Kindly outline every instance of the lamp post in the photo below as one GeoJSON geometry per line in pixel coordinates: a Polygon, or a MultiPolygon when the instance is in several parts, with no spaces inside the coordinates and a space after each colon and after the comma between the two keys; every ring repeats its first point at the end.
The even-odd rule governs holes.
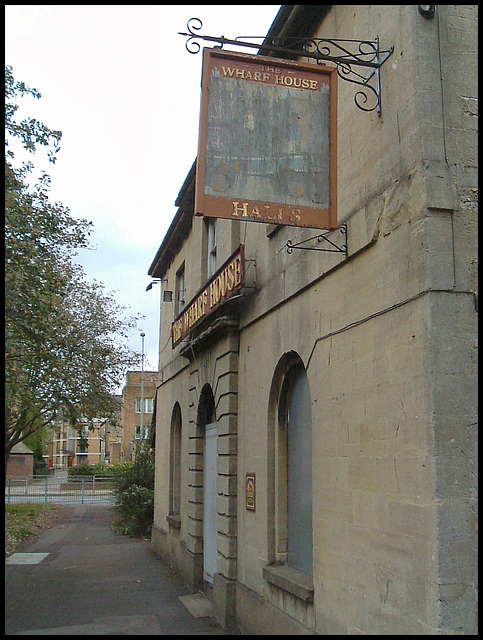
{"type": "MultiPolygon", "coordinates": [[[[152,289],[154,284],[160,283],[160,296],[159,319],[159,330],[161,333],[162,304],[162,302],[172,302],[172,291],[164,290],[162,289],[163,283],[168,283],[168,280],[160,278],[160,279],[152,281],[146,288],[146,292],[152,289]]],[[[159,352],[158,354],[158,369],[159,367],[159,352]]]]}
{"type": "Polygon", "coordinates": [[[140,335],[142,340],[142,351],[141,374],[141,413],[140,426],[140,430],[141,440],[144,436],[144,343],[145,333],[141,331],[140,335]]]}

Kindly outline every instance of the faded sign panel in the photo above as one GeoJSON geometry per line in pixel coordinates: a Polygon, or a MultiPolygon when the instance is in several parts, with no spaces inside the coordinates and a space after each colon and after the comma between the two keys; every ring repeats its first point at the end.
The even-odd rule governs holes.
{"type": "Polygon", "coordinates": [[[267,58],[222,52],[204,49],[202,112],[200,127],[200,146],[198,158],[195,212],[200,215],[331,229],[336,226],[335,205],[335,157],[334,120],[335,114],[332,70],[282,61],[274,61],[267,58]]]}
{"type": "Polygon", "coordinates": [[[302,92],[297,89],[251,83],[240,80],[232,80],[230,91],[226,91],[226,81],[219,77],[218,69],[214,69],[210,85],[210,96],[207,127],[205,194],[230,198],[236,198],[242,195],[248,199],[297,205],[329,207],[329,87],[325,84],[319,92],[302,92]]]}

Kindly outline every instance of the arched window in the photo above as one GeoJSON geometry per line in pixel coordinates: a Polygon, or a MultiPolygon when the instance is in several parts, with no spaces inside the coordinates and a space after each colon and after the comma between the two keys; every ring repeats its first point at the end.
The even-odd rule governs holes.
{"type": "Polygon", "coordinates": [[[180,515],[181,491],[181,428],[182,426],[181,411],[179,403],[176,403],[173,409],[171,422],[170,445],[170,460],[169,483],[169,509],[170,515],[180,515]]]}
{"type": "Polygon", "coordinates": [[[268,481],[269,495],[274,497],[268,501],[268,520],[269,524],[268,535],[269,563],[285,563],[311,576],[313,565],[312,508],[312,426],[310,388],[304,366],[299,356],[292,352],[282,358],[275,372],[270,395],[269,418],[269,445],[268,449],[270,458],[268,481]]]}
{"type": "Polygon", "coordinates": [[[280,417],[286,430],[287,447],[287,564],[305,573],[312,574],[312,559],[313,551],[312,528],[312,428],[310,391],[306,374],[304,368],[298,368],[289,375],[290,380],[286,393],[286,414],[280,417]]]}

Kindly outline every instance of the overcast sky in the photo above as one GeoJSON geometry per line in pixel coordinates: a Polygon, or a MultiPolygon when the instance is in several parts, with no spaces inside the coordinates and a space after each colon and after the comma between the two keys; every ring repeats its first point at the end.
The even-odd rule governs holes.
{"type": "MultiPolygon", "coordinates": [[[[51,128],[63,132],[61,150],[55,165],[44,162],[41,167],[52,177],[51,197],[69,208],[72,216],[94,222],[91,244],[96,250],[80,252],[77,259],[84,267],[87,279],[103,282],[107,291],[114,291],[119,304],[130,308],[128,315],[139,313],[147,317],[131,335],[130,347],[141,353],[140,330],[145,332],[145,370],[158,370],[159,284],[146,293],[150,279],[147,272],[176,212],[174,202],[197,153],[202,52],[192,56],[185,48],[187,38],[177,34],[185,31],[189,18],[197,17],[204,23],[200,33],[211,36],[265,36],[281,5],[99,5],[6,5],[6,64],[13,67],[14,77],[41,91],[41,100],[26,98],[24,114],[39,119],[51,128]]],[[[202,47],[214,44],[200,41],[202,47]]]]}

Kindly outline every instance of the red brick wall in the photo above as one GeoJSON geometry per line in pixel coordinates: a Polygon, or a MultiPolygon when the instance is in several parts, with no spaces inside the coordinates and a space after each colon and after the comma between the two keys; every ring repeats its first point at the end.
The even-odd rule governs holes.
{"type": "Polygon", "coordinates": [[[29,454],[11,454],[8,461],[7,466],[7,478],[18,476],[24,477],[33,475],[33,455],[29,454]]]}

